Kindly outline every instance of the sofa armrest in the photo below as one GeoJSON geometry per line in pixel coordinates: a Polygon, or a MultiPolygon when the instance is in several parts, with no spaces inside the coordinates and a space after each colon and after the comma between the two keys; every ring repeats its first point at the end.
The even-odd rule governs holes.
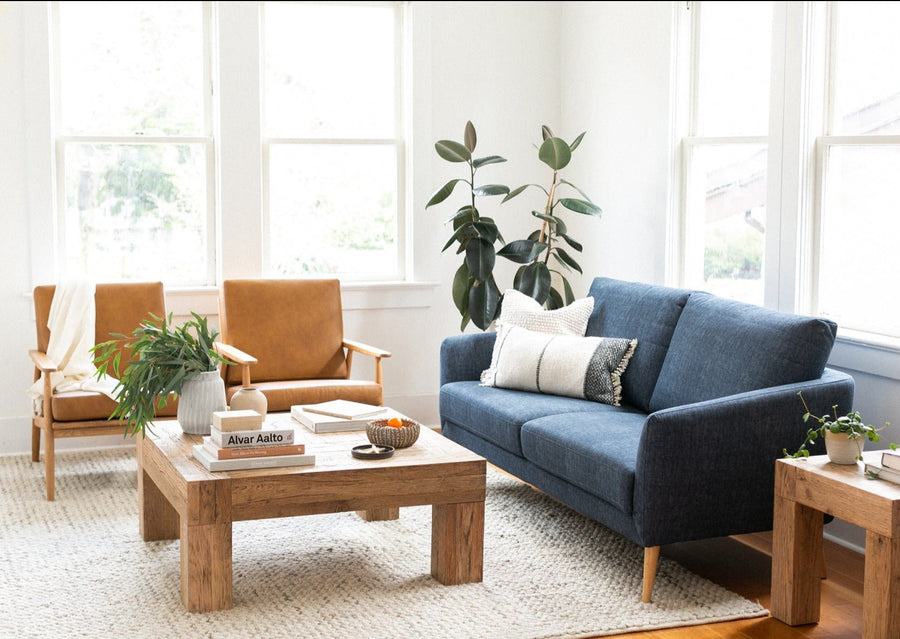
{"type": "Polygon", "coordinates": [[[485,332],[456,335],[443,339],[440,350],[440,385],[458,381],[479,381],[482,371],[490,366],[494,343],[496,338],[496,332],[485,332]]]}
{"type": "MultiPolygon", "coordinates": [[[[828,413],[835,403],[845,412],[851,410],[854,390],[853,377],[828,368],[818,380],[773,387],[659,411],[649,415],[644,426],[636,463],[634,502],[635,523],[645,547],[704,538],[768,530],[772,528],[775,460],[783,456],[783,448],[793,453],[803,442],[809,425],[802,420],[804,409],[797,394],[800,390],[814,414],[828,413]]],[[[813,449],[812,454],[825,453],[813,449]]]]}

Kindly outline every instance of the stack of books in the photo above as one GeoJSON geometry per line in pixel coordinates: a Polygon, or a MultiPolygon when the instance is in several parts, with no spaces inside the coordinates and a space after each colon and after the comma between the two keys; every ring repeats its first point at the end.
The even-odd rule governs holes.
{"type": "Polygon", "coordinates": [[[291,414],[294,419],[312,431],[318,433],[365,430],[367,423],[373,419],[389,416],[389,408],[345,400],[332,400],[332,401],[309,405],[296,405],[291,407],[291,414]]]}
{"type": "Polygon", "coordinates": [[[194,446],[193,454],[209,471],[220,471],[304,465],[315,464],[315,456],[306,453],[304,444],[294,442],[294,428],[263,428],[263,418],[258,412],[251,410],[214,412],[210,435],[203,438],[203,443],[194,446]]]}
{"type": "Polygon", "coordinates": [[[868,476],[889,481],[893,483],[900,484],[900,451],[883,451],[881,459],[881,463],[869,462],[865,464],[865,471],[868,476]]]}

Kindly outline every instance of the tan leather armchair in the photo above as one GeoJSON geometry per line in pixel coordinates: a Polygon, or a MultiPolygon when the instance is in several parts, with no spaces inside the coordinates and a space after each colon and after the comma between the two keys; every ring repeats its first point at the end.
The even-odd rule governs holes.
{"type": "Polygon", "coordinates": [[[251,385],[267,396],[269,412],[289,411],[292,405],[317,403],[337,399],[343,399],[381,406],[383,399],[382,359],[392,356],[390,352],[344,338],[340,286],[338,279],[285,280],[265,279],[235,279],[224,281],[220,289],[219,305],[221,340],[217,345],[219,352],[237,365],[224,365],[223,373],[228,401],[242,387],[251,385]],[[374,381],[350,379],[354,352],[375,358],[374,381]]]}
{"type": "MultiPolygon", "coordinates": [[[[29,351],[29,355],[35,366],[34,381],[42,379],[41,414],[32,417],[32,461],[39,462],[42,430],[44,435],[44,456],[47,500],[55,500],[55,439],[65,437],[98,436],[115,434],[124,435],[124,422],[108,419],[117,403],[103,393],[80,390],[52,392],[50,374],[57,370],[58,363],[51,360],[47,355],[50,333],[48,318],[56,286],[50,285],[36,286],[33,292],[37,334],[37,348],[29,351]]],[[[147,283],[109,283],[95,285],[95,344],[109,340],[111,333],[130,334],[151,312],[161,317],[165,315],[165,302],[163,284],[159,282],[147,283]]],[[[177,410],[177,402],[170,402],[160,411],[159,416],[173,417],[177,410]]],[[[122,353],[122,362],[128,362],[128,353],[122,353]]]]}

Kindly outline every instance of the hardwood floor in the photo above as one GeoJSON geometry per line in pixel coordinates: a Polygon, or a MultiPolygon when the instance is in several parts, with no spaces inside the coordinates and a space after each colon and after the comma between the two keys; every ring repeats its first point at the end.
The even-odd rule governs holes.
{"type": "MultiPolygon", "coordinates": [[[[826,540],[825,545],[827,577],[822,583],[821,612],[819,624],[791,627],[770,617],[624,635],[628,639],[795,639],[800,637],[822,639],[858,639],[862,633],[862,602],[864,559],[862,555],[826,540]]],[[[771,532],[722,538],[664,546],[661,555],[676,561],[689,570],[750,599],[757,600],[768,609],[770,602],[771,560],[771,532]]]]}

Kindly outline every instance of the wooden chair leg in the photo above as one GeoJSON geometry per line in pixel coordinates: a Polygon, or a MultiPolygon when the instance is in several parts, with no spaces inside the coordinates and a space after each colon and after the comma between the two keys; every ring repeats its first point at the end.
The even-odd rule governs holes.
{"type": "Polygon", "coordinates": [[[40,450],[41,428],[33,423],[32,426],[32,441],[31,458],[34,463],[40,460],[40,450]]]}
{"type": "Polygon", "coordinates": [[[660,546],[644,548],[643,582],[642,595],[642,603],[650,603],[660,555],[660,546]]]}
{"type": "Polygon", "coordinates": [[[52,432],[48,432],[45,437],[45,441],[44,445],[45,451],[45,467],[46,485],[47,501],[55,501],[55,444],[54,437],[52,432]]]}

